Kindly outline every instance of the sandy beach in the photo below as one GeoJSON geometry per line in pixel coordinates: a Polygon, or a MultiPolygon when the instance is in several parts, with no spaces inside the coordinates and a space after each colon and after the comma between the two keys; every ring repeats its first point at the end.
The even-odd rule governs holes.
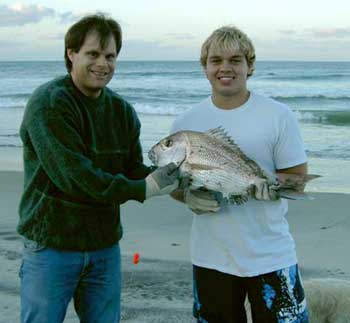
{"type": "MultiPolygon", "coordinates": [[[[159,197],[141,204],[136,202],[129,202],[122,207],[122,220],[125,233],[121,243],[123,262],[122,323],[193,322],[191,314],[192,300],[191,267],[189,259],[189,238],[191,215],[185,206],[172,200],[168,197],[159,197]],[[140,261],[136,266],[132,261],[132,257],[135,252],[140,253],[140,261]]],[[[304,279],[315,277],[327,277],[350,278],[350,260],[348,256],[350,224],[349,210],[350,196],[346,194],[314,193],[315,201],[293,201],[289,203],[290,209],[288,216],[291,229],[297,244],[299,263],[304,279]]],[[[18,216],[17,209],[21,191],[23,174],[15,171],[1,171],[0,176],[0,203],[1,207],[0,228],[0,323],[19,322],[19,285],[18,272],[21,261],[22,244],[20,238],[15,231],[18,216]]],[[[70,306],[65,322],[78,322],[72,306],[70,306]]]]}

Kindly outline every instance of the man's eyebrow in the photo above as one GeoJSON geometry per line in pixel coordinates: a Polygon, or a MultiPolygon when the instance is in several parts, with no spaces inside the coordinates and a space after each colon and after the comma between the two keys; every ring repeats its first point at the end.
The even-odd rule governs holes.
{"type": "MultiPolygon", "coordinates": [[[[224,56],[214,54],[214,55],[209,56],[209,59],[214,59],[221,58],[224,56]]],[[[242,58],[245,56],[242,54],[237,54],[230,56],[230,58],[242,58]]]]}
{"type": "Polygon", "coordinates": [[[86,51],[88,53],[99,53],[99,51],[95,49],[91,49],[86,51]]]}
{"type": "Polygon", "coordinates": [[[229,58],[242,58],[245,56],[242,54],[236,54],[234,55],[233,55],[229,58]]]}

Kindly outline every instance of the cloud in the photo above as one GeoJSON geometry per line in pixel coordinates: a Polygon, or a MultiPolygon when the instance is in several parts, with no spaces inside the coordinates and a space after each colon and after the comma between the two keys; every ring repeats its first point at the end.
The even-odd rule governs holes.
{"type": "MultiPolygon", "coordinates": [[[[65,24],[69,24],[77,22],[78,20],[87,15],[98,14],[102,14],[106,16],[106,17],[110,17],[113,18],[109,13],[101,11],[83,12],[79,13],[74,13],[70,11],[69,11],[55,15],[58,17],[60,23],[65,24]]],[[[119,24],[123,27],[128,27],[129,25],[128,23],[120,19],[116,19],[119,24]]]]}
{"type": "MultiPolygon", "coordinates": [[[[75,13],[71,11],[67,11],[62,13],[56,12],[54,9],[42,6],[43,5],[25,5],[18,3],[12,6],[0,5],[0,27],[6,27],[23,26],[29,24],[37,23],[47,17],[52,17],[57,20],[61,24],[70,24],[76,22],[84,16],[88,14],[92,14],[101,13],[109,16],[108,13],[100,12],[99,11],[75,13]]],[[[128,25],[125,21],[117,21],[124,27],[128,25]]]]}
{"type": "Polygon", "coordinates": [[[23,46],[24,44],[23,42],[7,40],[1,40],[0,38],[0,46],[2,49],[2,50],[6,47],[16,47],[23,46]]]}
{"type": "Polygon", "coordinates": [[[332,28],[326,29],[308,28],[310,29],[305,29],[305,32],[310,35],[315,37],[322,38],[350,38],[350,28],[332,28]]]}
{"type": "Polygon", "coordinates": [[[58,40],[62,41],[64,39],[65,35],[65,33],[63,32],[59,33],[46,33],[46,39],[53,40],[58,40]]]}
{"type": "Polygon", "coordinates": [[[337,38],[339,39],[350,38],[350,28],[308,28],[301,31],[293,30],[279,30],[278,32],[283,35],[287,37],[292,37],[294,36],[300,38],[306,38],[310,39],[310,37],[314,37],[320,39],[324,39],[328,40],[331,38],[335,39],[337,38]]]}
{"type": "Polygon", "coordinates": [[[131,40],[127,40],[123,41],[123,46],[133,50],[135,49],[150,50],[156,50],[160,48],[163,48],[168,47],[170,46],[163,43],[165,42],[159,41],[147,41],[139,39],[129,39],[131,40]]]}
{"type": "Polygon", "coordinates": [[[17,4],[10,6],[0,5],[0,27],[21,26],[28,24],[35,23],[39,22],[46,17],[50,17],[55,16],[55,10],[45,7],[41,5],[28,5],[17,4]]]}
{"type": "Polygon", "coordinates": [[[73,23],[77,21],[85,15],[83,14],[74,14],[73,12],[69,11],[57,15],[59,19],[60,23],[64,24],[68,24],[73,23]]]}
{"type": "Polygon", "coordinates": [[[192,40],[196,38],[191,34],[185,33],[168,33],[164,35],[166,36],[165,37],[169,39],[176,40],[192,40]]]}
{"type": "Polygon", "coordinates": [[[130,60],[139,59],[166,60],[169,59],[192,59],[197,57],[199,45],[195,44],[191,44],[191,46],[178,46],[175,44],[169,44],[166,40],[160,41],[147,41],[139,39],[132,39],[124,41],[123,47],[120,58],[123,59],[132,59],[130,60]]]}
{"type": "Polygon", "coordinates": [[[298,34],[297,33],[297,31],[293,30],[279,30],[278,32],[284,35],[290,36],[298,34]]]}
{"type": "Polygon", "coordinates": [[[284,60],[313,61],[317,60],[322,61],[332,61],[336,60],[347,61],[348,59],[347,53],[349,52],[350,48],[349,42],[345,42],[337,38],[327,39],[312,37],[306,37],[306,33],[301,33],[302,37],[297,36],[287,37],[287,36],[279,38],[267,40],[263,38],[259,38],[255,39],[254,43],[256,50],[258,60],[284,60]]]}

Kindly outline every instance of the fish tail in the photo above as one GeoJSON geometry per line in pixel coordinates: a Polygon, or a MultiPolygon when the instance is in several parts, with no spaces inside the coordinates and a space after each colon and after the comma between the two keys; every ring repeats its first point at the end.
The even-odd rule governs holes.
{"type": "Polygon", "coordinates": [[[286,173],[277,173],[277,177],[279,185],[280,193],[284,190],[299,192],[303,192],[306,183],[314,179],[321,177],[320,175],[309,174],[309,175],[290,174],[286,173]]]}
{"type": "Polygon", "coordinates": [[[279,193],[279,197],[292,200],[314,200],[315,198],[304,192],[299,192],[287,191],[284,191],[283,190],[278,192],[279,193]]]}
{"type": "Polygon", "coordinates": [[[305,182],[305,183],[309,181],[323,176],[315,174],[314,174],[309,174],[304,176],[305,182]]]}

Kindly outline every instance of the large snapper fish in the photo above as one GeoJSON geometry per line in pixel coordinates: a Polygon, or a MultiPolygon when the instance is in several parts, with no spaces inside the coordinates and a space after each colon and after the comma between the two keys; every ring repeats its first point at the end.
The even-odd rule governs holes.
{"type": "Polygon", "coordinates": [[[245,155],[231,137],[227,135],[223,128],[219,127],[206,132],[188,131],[180,131],[166,137],[151,148],[148,155],[151,161],[157,166],[164,166],[172,162],[179,165],[180,177],[184,179],[189,178],[189,187],[193,189],[202,188],[222,193],[223,197],[235,201],[235,197],[246,199],[253,194],[255,185],[264,182],[278,191],[281,197],[293,199],[310,199],[307,195],[301,192],[303,189],[306,181],[320,176],[312,175],[303,176],[291,174],[280,174],[274,175],[266,172],[254,161],[245,155]]]}

